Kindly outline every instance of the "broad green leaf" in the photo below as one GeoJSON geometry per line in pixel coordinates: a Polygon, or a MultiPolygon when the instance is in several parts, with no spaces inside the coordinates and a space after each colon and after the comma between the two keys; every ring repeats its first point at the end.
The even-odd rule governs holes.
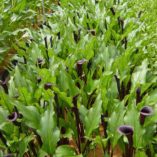
{"type": "Polygon", "coordinates": [[[1,127],[7,119],[7,117],[9,114],[9,112],[5,109],[1,107],[0,108],[0,129],[1,127]]]}
{"type": "Polygon", "coordinates": [[[12,101],[10,97],[3,91],[2,87],[0,87],[0,104],[6,109],[10,112],[12,111],[13,107],[12,101]]]}
{"type": "Polygon", "coordinates": [[[78,90],[76,86],[75,87],[75,83],[74,81],[68,73],[67,74],[63,68],[60,68],[58,78],[58,85],[61,91],[63,91],[67,93],[68,95],[73,96],[77,94],[78,92],[78,90]]]}
{"type": "Polygon", "coordinates": [[[147,156],[144,151],[138,151],[135,153],[135,157],[147,157],[147,156]]]}
{"type": "Polygon", "coordinates": [[[133,127],[134,131],[133,137],[134,143],[134,144],[137,148],[141,146],[143,131],[143,130],[140,125],[139,114],[139,113],[135,105],[136,104],[129,104],[128,109],[124,118],[125,124],[130,125],[133,127]]]}
{"type": "Polygon", "coordinates": [[[74,156],[78,157],[76,154],[75,150],[69,146],[67,145],[61,145],[63,146],[59,146],[56,150],[55,155],[55,157],[76,157],[74,156]]]}
{"type": "Polygon", "coordinates": [[[20,113],[22,113],[22,114],[24,118],[25,124],[30,127],[36,129],[38,129],[40,125],[40,117],[41,117],[39,112],[37,108],[34,106],[26,106],[19,103],[17,104],[16,105],[16,106],[20,113]]]}
{"type": "Polygon", "coordinates": [[[137,70],[133,73],[132,78],[133,87],[134,87],[138,84],[144,84],[146,80],[146,76],[148,69],[148,60],[146,59],[141,63],[143,64],[135,69],[137,70]]]}
{"type": "Polygon", "coordinates": [[[102,104],[101,95],[98,95],[95,103],[93,107],[89,109],[89,110],[85,118],[85,127],[86,135],[87,137],[91,135],[92,131],[97,128],[98,128],[100,120],[101,114],[101,110],[102,104]]]}
{"type": "Polygon", "coordinates": [[[42,148],[46,153],[47,151],[47,153],[52,155],[55,151],[57,145],[58,139],[59,141],[60,132],[56,125],[56,123],[54,115],[55,114],[54,111],[46,110],[42,116],[41,115],[41,120],[39,121],[38,122],[40,126],[40,129],[39,127],[38,132],[41,137],[43,143],[42,148]]]}

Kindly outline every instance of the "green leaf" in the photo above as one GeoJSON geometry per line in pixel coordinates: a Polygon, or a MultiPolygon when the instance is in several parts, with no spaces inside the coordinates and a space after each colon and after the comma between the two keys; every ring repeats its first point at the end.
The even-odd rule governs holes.
{"type": "Polygon", "coordinates": [[[78,94],[78,89],[76,88],[74,80],[72,79],[70,75],[66,72],[65,71],[62,67],[58,68],[60,69],[58,73],[59,73],[58,75],[57,82],[58,80],[58,85],[60,89],[60,90],[65,92],[71,96],[73,96],[77,94],[78,94]]]}
{"type": "Polygon", "coordinates": [[[135,157],[147,157],[147,156],[144,151],[137,151],[135,155],[135,157]]]}
{"type": "Polygon", "coordinates": [[[85,116],[85,126],[86,136],[90,136],[93,130],[97,128],[98,128],[100,120],[101,115],[101,111],[102,103],[101,97],[102,96],[98,95],[95,103],[93,107],[89,109],[91,110],[88,111],[86,118],[85,116]]]}
{"type": "Polygon", "coordinates": [[[19,103],[17,104],[16,105],[16,106],[18,109],[21,114],[22,112],[22,114],[24,118],[25,124],[30,127],[36,129],[38,129],[40,125],[40,117],[41,117],[36,107],[34,106],[25,106],[19,103]]]}
{"type": "Polygon", "coordinates": [[[23,156],[23,155],[27,150],[28,143],[32,140],[32,137],[30,136],[26,136],[25,138],[21,139],[21,141],[19,143],[19,157],[23,156]]]}
{"type": "Polygon", "coordinates": [[[38,121],[38,123],[40,122],[40,129],[39,127],[38,132],[42,139],[43,144],[42,149],[47,152],[47,153],[52,155],[55,151],[57,145],[58,139],[59,141],[60,132],[56,125],[56,123],[54,115],[55,115],[54,111],[46,110],[42,116],[40,121],[38,121]]]}
{"type": "Polygon", "coordinates": [[[63,146],[59,146],[56,150],[55,155],[55,157],[78,157],[80,156],[76,155],[76,153],[74,149],[67,145],[61,145],[63,146]]]}
{"type": "Polygon", "coordinates": [[[0,87],[0,104],[6,109],[10,112],[12,111],[13,107],[11,98],[3,91],[2,87],[0,87]]]}
{"type": "Polygon", "coordinates": [[[123,124],[125,111],[124,106],[125,105],[121,102],[119,103],[112,104],[115,106],[112,109],[113,111],[108,121],[108,131],[109,137],[113,137],[111,139],[113,147],[115,147],[115,146],[117,143],[120,136],[117,130],[119,126],[123,124]]]}
{"type": "Polygon", "coordinates": [[[134,144],[136,147],[140,147],[141,145],[142,140],[143,130],[140,125],[139,114],[139,113],[135,105],[136,104],[130,104],[128,107],[126,114],[124,118],[124,120],[127,125],[131,125],[134,129],[133,140],[134,140],[134,144]]]}
{"type": "Polygon", "coordinates": [[[133,73],[132,78],[133,87],[134,87],[138,84],[144,84],[146,81],[146,76],[148,69],[148,60],[146,59],[141,63],[143,64],[135,69],[137,70],[133,73]]]}

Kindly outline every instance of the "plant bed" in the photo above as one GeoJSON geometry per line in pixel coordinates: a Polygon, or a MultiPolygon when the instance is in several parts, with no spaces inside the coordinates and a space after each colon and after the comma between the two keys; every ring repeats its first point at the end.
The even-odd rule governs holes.
{"type": "MultiPolygon", "coordinates": [[[[141,4],[137,0],[129,1],[92,1],[94,0],[82,1],[63,0],[52,3],[45,0],[44,3],[34,1],[35,5],[29,4],[27,7],[26,0],[21,0],[17,8],[11,8],[8,12],[8,18],[13,18],[11,12],[20,16],[17,9],[21,7],[20,14],[29,6],[28,12],[33,10],[36,18],[41,20],[39,28],[37,22],[33,23],[38,27],[27,27],[29,21],[25,21],[22,29],[14,31],[7,37],[16,53],[8,64],[10,57],[4,57],[3,71],[0,74],[0,156],[35,157],[96,157],[153,157],[157,155],[156,145],[157,141],[156,119],[157,113],[156,98],[157,82],[156,71],[156,38],[154,22],[154,17],[150,17],[149,22],[147,17],[150,7],[143,11],[146,1],[141,4]],[[38,11],[42,13],[38,17],[38,11]]],[[[17,29],[22,20],[17,21],[17,29]]],[[[7,32],[13,31],[11,28],[6,28],[7,32]]],[[[31,13],[30,19],[33,21],[34,16],[31,13]]],[[[3,27],[2,35],[7,33],[3,27]]],[[[23,17],[28,18],[25,13],[23,17]]],[[[4,11],[3,15],[7,15],[4,11]]]]}

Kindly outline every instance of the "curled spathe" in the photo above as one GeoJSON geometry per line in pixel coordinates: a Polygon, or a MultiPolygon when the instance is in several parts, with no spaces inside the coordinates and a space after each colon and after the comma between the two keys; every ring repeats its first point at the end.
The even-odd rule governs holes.
{"type": "Polygon", "coordinates": [[[153,109],[152,108],[148,106],[144,106],[140,111],[140,124],[143,125],[145,121],[145,118],[151,116],[153,113],[153,109]]]}

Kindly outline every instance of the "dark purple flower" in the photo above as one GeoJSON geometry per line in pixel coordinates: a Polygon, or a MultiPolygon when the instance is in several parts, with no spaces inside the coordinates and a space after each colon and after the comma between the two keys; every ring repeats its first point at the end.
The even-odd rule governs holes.
{"type": "Polygon", "coordinates": [[[119,133],[126,136],[128,140],[128,144],[125,144],[125,153],[122,155],[125,157],[133,157],[134,152],[133,143],[133,136],[134,130],[132,126],[127,125],[123,125],[119,127],[118,130],[119,133]]]}
{"type": "Polygon", "coordinates": [[[39,58],[37,59],[38,65],[41,65],[43,63],[43,59],[39,58]]]}
{"type": "Polygon", "coordinates": [[[120,133],[127,136],[128,135],[133,135],[133,131],[134,131],[132,126],[127,125],[123,125],[118,128],[119,133],[120,133]]]}
{"type": "Polygon", "coordinates": [[[45,91],[46,90],[51,89],[52,85],[52,83],[46,83],[44,86],[45,91]]]}
{"type": "Polygon", "coordinates": [[[82,59],[82,60],[77,61],[77,65],[83,65],[87,60],[86,59],[82,59]]]}
{"type": "Polygon", "coordinates": [[[18,119],[18,115],[17,112],[13,112],[12,114],[8,115],[8,117],[7,117],[9,121],[13,122],[16,121],[17,117],[18,119]]]}
{"type": "Polygon", "coordinates": [[[82,60],[77,61],[77,68],[78,76],[80,76],[81,77],[83,73],[83,64],[87,62],[87,60],[86,59],[82,59],[82,60]]]}
{"type": "Polygon", "coordinates": [[[42,77],[37,77],[37,82],[40,83],[42,79],[40,78],[42,77]]]}
{"type": "Polygon", "coordinates": [[[40,69],[43,63],[43,59],[39,58],[38,57],[37,61],[38,67],[39,65],[40,69]]]}
{"type": "Polygon", "coordinates": [[[133,140],[133,136],[132,138],[134,131],[134,130],[132,126],[127,125],[123,125],[119,127],[118,130],[119,133],[126,136],[128,138],[129,144],[131,144],[132,146],[133,140]]]}
{"type": "Polygon", "coordinates": [[[146,117],[151,116],[153,113],[153,109],[152,108],[148,106],[144,106],[140,111],[140,121],[141,125],[143,125],[146,117]]]}

